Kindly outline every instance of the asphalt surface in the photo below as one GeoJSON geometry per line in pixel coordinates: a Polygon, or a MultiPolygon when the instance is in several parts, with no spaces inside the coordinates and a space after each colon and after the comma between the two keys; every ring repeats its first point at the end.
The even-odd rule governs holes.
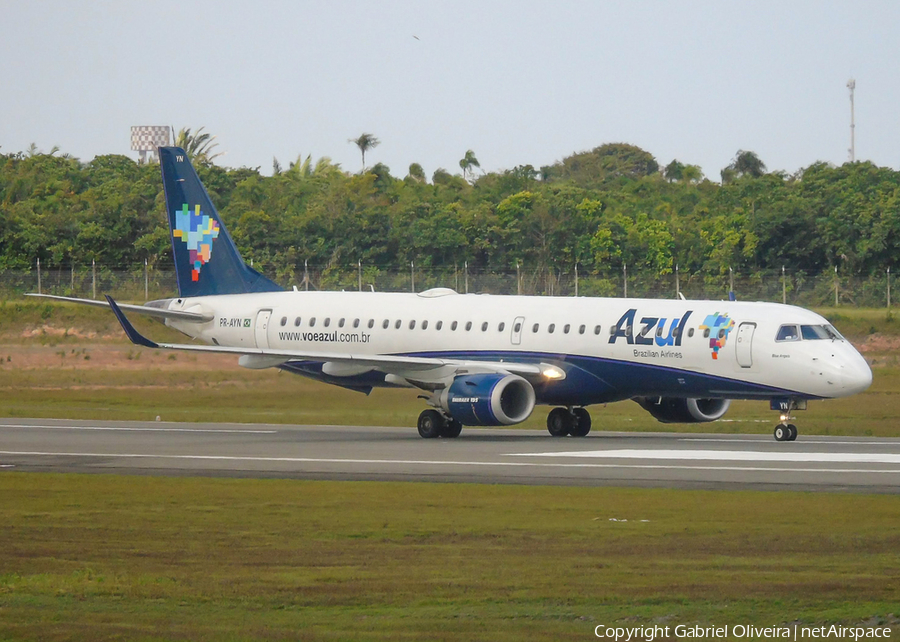
{"type": "Polygon", "coordinates": [[[35,419],[1,419],[0,424],[0,472],[25,471],[116,473],[184,476],[191,475],[354,480],[410,480],[447,482],[736,489],[799,490],[900,493],[900,439],[803,436],[794,442],[775,442],[771,435],[731,435],[595,432],[584,438],[554,438],[544,431],[466,428],[458,439],[421,440],[414,428],[83,421],[35,419]]]}

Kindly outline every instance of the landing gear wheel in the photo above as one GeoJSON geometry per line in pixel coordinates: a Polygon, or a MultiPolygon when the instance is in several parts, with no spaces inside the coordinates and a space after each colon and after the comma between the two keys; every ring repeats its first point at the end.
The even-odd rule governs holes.
{"type": "Polygon", "coordinates": [[[589,412],[584,408],[576,408],[571,411],[574,419],[573,425],[568,432],[574,437],[583,437],[587,436],[591,428],[591,418],[589,412]]]}
{"type": "Polygon", "coordinates": [[[455,420],[451,419],[449,420],[445,420],[445,424],[441,434],[442,437],[447,438],[455,438],[459,436],[463,427],[461,423],[455,420]]]}
{"type": "Polygon", "coordinates": [[[566,408],[555,408],[548,413],[547,423],[547,427],[550,434],[555,437],[564,437],[569,433],[570,429],[574,423],[571,415],[566,408]]]}
{"type": "Polygon", "coordinates": [[[773,434],[776,441],[785,441],[789,440],[791,433],[788,426],[784,424],[778,424],[775,428],[773,434]]]}
{"type": "Polygon", "coordinates": [[[429,439],[440,437],[446,423],[444,418],[438,411],[431,409],[427,409],[420,414],[417,425],[419,435],[423,438],[429,439]]]}
{"type": "Polygon", "coordinates": [[[796,441],[798,434],[798,430],[795,424],[787,424],[787,428],[790,433],[786,441],[796,441]]]}

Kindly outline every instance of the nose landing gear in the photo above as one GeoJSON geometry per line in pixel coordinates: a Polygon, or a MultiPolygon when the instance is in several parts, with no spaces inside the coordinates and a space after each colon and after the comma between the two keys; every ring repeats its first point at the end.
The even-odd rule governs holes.
{"type": "Polygon", "coordinates": [[[776,441],[793,441],[797,439],[798,431],[797,427],[791,422],[792,418],[791,413],[795,410],[807,410],[807,403],[806,399],[786,398],[770,400],[770,409],[780,411],[780,422],[775,428],[773,434],[776,441]]]}

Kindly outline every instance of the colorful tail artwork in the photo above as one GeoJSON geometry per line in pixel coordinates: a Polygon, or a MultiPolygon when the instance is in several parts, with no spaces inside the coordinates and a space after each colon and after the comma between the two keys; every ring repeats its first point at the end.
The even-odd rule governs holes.
{"type": "Polygon", "coordinates": [[[241,257],[184,150],[176,147],[161,147],[159,153],[179,294],[183,297],[254,292],[281,291],[281,287],[246,265],[241,257]]]}

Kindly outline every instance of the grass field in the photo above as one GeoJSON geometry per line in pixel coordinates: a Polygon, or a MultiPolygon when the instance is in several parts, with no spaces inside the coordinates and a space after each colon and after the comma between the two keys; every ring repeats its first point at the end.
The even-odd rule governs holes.
{"type": "Polygon", "coordinates": [[[0,639],[105,639],[502,640],[590,639],[597,624],[727,624],[782,625],[788,623],[900,624],[900,502],[892,496],[531,487],[443,484],[323,482],[160,478],[6,473],[0,479],[0,639]]]}

